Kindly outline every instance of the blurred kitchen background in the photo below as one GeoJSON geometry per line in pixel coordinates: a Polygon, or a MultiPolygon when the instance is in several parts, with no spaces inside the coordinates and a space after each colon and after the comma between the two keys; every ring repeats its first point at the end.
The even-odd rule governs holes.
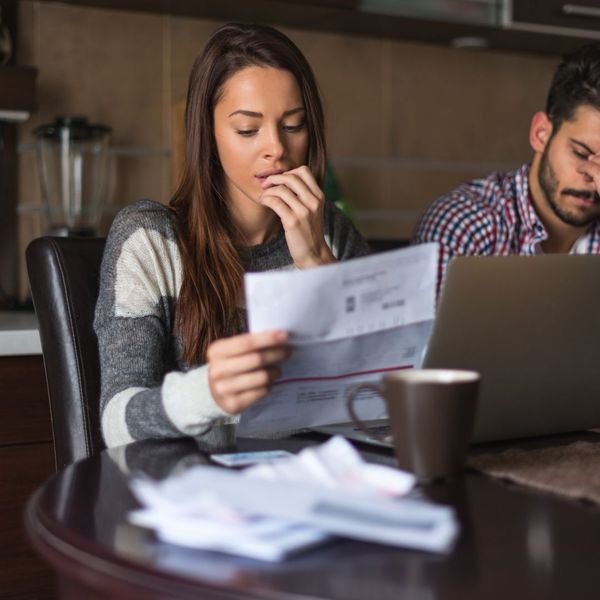
{"type": "Polygon", "coordinates": [[[28,241],[45,233],[33,129],[62,115],[80,115],[111,128],[111,202],[105,208],[99,231],[103,236],[117,208],[145,196],[167,203],[176,185],[181,137],[181,122],[188,75],[193,61],[214,28],[229,20],[266,22],[278,26],[298,44],[314,68],[325,103],[331,164],[357,227],[369,238],[398,240],[409,239],[418,216],[434,198],[465,180],[499,169],[510,169],[529,159],[528,129],[532,114],[543,108],[550,79],[561,52],[600,35],[600,1],[586,1],[587,13],[580,14],[580,7],[550,0],[412,0],[243,0],[239,1],[86,0],[65,2],[0,0],[5,20],[12,29],[15,51],[8,66],[0,66],[0,109],[25,109],[3,125],[3,195],[0,205],[0,279],[6,291],[24,300],[28,292],[23,257],[28,241]],[[16,98],[12,88],[15,73],[22,75],[23,93],[16,98]],[[6,172],[15,164],[18,175],[7,191],[6,172]]]}

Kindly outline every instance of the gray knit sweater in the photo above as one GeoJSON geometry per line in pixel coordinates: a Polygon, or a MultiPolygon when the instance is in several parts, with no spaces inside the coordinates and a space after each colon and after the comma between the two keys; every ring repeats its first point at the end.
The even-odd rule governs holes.
{"type": "MultiPolygon", "coordinates": [[[[125,444],[137,439],[189,436],[206,436],[209,441],[213,424],[236,422],[238,418],[223,411],[214,401],[209,390],[207,364],[190,367],[182,362],[180,340],[174,333],[176,300],[181,286],[182,269],[172,213],[160,203],[144,200],[128,206],[119,212],[108,235],[101,271],[100,286],[94,325],[98,338],[101,370],[101,412],[103,437],[109,447],[125,444]]],[[[325,213],[325,238],[335,257],[342,260],[368,253],[367,245],[348,219],[331,203],[327,201],[325,213]]],[[[294,268],[283,231],[277,237],[264,244],[240,249],[240,255],[246,271],[262,271],[294,268]]]]}

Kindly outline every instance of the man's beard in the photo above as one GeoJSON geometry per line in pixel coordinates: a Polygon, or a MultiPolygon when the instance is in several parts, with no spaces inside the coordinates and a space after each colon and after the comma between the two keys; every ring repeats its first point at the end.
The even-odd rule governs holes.
{"type": "Polygon", "coordinates": [[[597,210],[579,215],[559,206],[557,199],[557,195],[564,196],[572,196],[587,200],[593,200],[596,207],[600,207],[600,195],[596,192],[567,188],[558,193],[558,189],[559,183],[555,173],[548,159],[548,151],[550,144],[548,144],[545,149],[541,157],[538,175],[538,181],[547,202],[557,217],[565,223],[572,226],[579,227],[584,227],[590,224],[600,216],[600,212],[597,210]]]}

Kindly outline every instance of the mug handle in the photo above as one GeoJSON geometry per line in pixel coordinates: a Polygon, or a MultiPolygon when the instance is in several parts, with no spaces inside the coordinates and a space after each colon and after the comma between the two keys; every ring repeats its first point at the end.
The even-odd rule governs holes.
{"type": "Polygon", "coordinates": [[[380,441],[387,441],[387,436],[375,433],[367,427],[363,421],[358,416],[354,408],[354,401],[358,393],[364,390],[369,390],[374,392],[381,397],[381,392],[378,385],[370,383],[366,383],[364,384],[360,384],[351,390],[346,400],[346,406],[354,424],[364,433],[370,437],[380,441]]]}

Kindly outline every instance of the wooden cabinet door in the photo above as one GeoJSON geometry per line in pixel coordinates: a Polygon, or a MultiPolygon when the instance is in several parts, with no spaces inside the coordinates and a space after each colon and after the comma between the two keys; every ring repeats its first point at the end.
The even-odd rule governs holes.
{"type": "Polygon", "coordinates": [[[42,356],[0,356],[0,541],[0,597],[4,600],[51,599],[55,597],[53,574],[49,566],[36,555],[28,542],[23,525],[23,511],[27,500],[37,487],[54,472],[55,466],[48,398],[42,356]]]}
{"type": "Polygon", "coordinates": [[[519,23],[529,23],[537,26],[556,27],[589,31],[597,31],[600,37],[600,0],[577,0],[570,2],[563,0],[512,0],[512,21],[519,23]]]}

